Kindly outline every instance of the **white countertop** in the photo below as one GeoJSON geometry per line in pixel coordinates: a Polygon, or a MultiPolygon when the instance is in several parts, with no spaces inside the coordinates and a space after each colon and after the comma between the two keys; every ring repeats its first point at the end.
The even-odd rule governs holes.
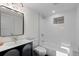
{"type": "Polygon", "coordinates": [[[0,52],[5,51],[3,50],[7,50],[18,46],[28,43],[33,41],[31,40],[24,39],[22,40],[17,40],[15,44],[15,42],[9,42],[5,43],[1,46],[0,47],[0,52]]]}

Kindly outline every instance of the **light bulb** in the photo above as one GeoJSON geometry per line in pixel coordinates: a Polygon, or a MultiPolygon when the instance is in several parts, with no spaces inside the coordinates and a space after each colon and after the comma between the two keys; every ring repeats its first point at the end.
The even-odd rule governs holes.
{"type": "Polygon", "coordinates": [[[57,11],[53,10],[52,9],[52,13],[55,13],[57,11]]]}

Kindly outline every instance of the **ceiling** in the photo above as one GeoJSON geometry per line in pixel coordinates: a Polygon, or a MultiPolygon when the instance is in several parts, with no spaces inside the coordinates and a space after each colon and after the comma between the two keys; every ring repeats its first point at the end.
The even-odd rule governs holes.
{"type": "Polygon", "coordinates": [[[52,11],[53,10],[57,11],[56,12],[56,13],[65,11],[76,7],[77,5],[77,3],[25,3],[26,7],[27,7],[41,14],[42,16],[47,17],[53,14],[52,11]]]}

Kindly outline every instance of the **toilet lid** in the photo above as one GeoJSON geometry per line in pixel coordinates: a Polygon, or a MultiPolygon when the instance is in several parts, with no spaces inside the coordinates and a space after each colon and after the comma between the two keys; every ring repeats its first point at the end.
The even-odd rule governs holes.
{"type": "Polygon", "coordinates": [[[35,50],[36,51],[40,54],[40,53],[45,54],[46,54],[46,49],[42,47],[38,46],[40,47],[36,47],[35,50]]]}

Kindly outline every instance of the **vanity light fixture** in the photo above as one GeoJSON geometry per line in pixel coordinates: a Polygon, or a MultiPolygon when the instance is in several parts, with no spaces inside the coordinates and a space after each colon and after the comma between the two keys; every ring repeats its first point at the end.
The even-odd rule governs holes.
{"type": "Polygon", "coordinates": [[[0,5],[2,5],[10,8],[18,11],[23,12],[23,7],[24,7],[23,3],[1,3],[0,5]]]}

